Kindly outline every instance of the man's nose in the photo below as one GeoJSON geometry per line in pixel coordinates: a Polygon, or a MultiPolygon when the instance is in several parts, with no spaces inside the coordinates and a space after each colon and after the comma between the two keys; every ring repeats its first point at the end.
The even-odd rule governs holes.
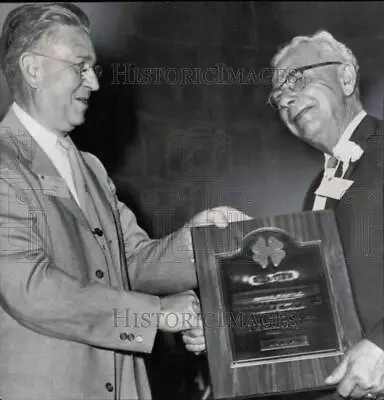
{"type": "Polygon", "coordinates": [[[279,107],[281,109],[288,108],[294,104],[297,100],[297,95],[294,91],[290,90],[286,90],[285,93],[282,94],[280,98],[280,102],[279,107]]]}
{"type": "Polygon", "coordinates": [[[90,68],[89,69],[84,76],[84,82],[83,84],[88,87],[91,91],[97,91],[99,88],[100,87],[97,75],[96,74],[94,67],[90,68]]]}

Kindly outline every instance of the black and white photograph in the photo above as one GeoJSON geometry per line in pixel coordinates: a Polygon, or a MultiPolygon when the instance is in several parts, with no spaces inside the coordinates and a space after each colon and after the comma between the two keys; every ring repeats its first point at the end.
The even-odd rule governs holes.
{"type": "Polygon", "coordinates": [[[0,400],[301,400],[384,399],[384,1],[214,1],[102,2],[54,2],[0,3],[0,400]]]}

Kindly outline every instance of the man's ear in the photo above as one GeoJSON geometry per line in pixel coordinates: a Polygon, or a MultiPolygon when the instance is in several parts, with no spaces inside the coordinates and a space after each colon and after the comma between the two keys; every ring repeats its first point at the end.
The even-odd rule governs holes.
{"type": "Polygon", "coordinates": [[[340,82],[343,91],[346,96],[349,96],[353,94],[356,88],[357,84],[357,72],[355,67],[350,63],[343,63],[338,69],[338,78],[340,82]]]}
{"type": "Polygon", "coordinates": [[[25,81],[31,87],[37,89],[41,80],[41,67],[36,58],[33,54],[26,52],[21,55],[19,61],[19,66],[22,73],[25,81]]]}

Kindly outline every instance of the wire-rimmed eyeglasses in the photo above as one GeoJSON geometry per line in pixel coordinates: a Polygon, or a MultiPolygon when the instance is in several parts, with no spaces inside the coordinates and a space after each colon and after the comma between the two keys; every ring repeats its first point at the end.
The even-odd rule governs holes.
{"type": "Polygon", "coordinates": [[[69,69],[70,68],[74,68],[74,69],[79,75],[82,81],[83,80],[84,80],[87,73],[92,70],[96,75],[98,78],[101,74],[101,67],[98,65],[93,65],[90,63],[85,61],[77,62],[72,62],[64,59],[52,57],[42,53],[33,51],[30,51],[31,54],[48,58],[52,60],[62,62],[67,64],[69,69]]]}
{"type": "Polygon", "coordinates": [[[294,69],[287,74],[283,82],[278,87],[273,89],[270,94],[267,100],[267,104],[271,105],[275,110],[280,111],[281,107],[279,104],[282,93],[284,87],[287,87],[291,92],[298,93],[304,90],[307,86],[310,81],[309,78],[304,76],[304,72],[308,70],[331,65],[342,64],[342,62],[338,61],[326,61],[328,62],[323,62],[304,66],[294,69]]]}

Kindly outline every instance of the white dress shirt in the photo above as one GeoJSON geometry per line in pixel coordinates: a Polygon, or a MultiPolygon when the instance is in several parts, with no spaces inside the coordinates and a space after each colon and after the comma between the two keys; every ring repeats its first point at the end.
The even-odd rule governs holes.
{"type": "Polygon", "coordinates": [[[58,142],[58,137],[55,133],[51,132],[41,125],[26,112],[18,106],[16,102],[13,101],[12,108],[15,114],[33,138],[51,160],[54,166],[64,180],[78,204],[80,204],[77,192],[75,186],[72,171],[67,152],[58,142]]]}
{"type": "MultiPolygon", "coordinates": [[[[362,110],[355,116],[349,124],[332,151],[333,157],[337,158],[339,162],[342,161],[337,157],[338,153],[342,153],[343,148],[349,140],[356,129],[363,119],[367,114],[366,111],[362,110]]],[[[325,161],[324,162],[324,175],[322,180],[320,184],[322,184],[324,179],[326,179],[326,177],[333,176],[337,167],[334,167],[330,173],[328,171],[328,163],[332,156],[324,152],[325,161]]],[[[315,199],[312,210],[321,210],[325,208],[327,197],[316,195],[315,199]]]]}

